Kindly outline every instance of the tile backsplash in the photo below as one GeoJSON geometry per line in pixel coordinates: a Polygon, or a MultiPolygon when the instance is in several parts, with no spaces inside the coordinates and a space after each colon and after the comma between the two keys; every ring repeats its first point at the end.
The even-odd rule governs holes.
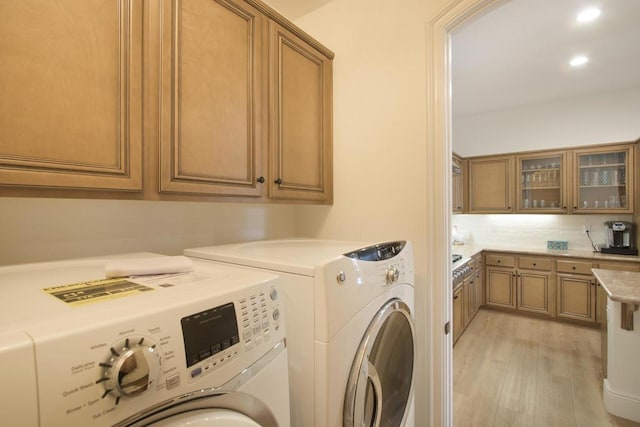
{"type": "Polygon", "coordinates": [[[515,247],[522,247],[547,249],[547,240],[562,241],[568,241],[568,249],[583,250],[591,250],[591,245],[584,231],[584,226],[591,226],[590,234],[595,244],[605,243],[605,221],[618,220],[633,221],[633,217],[629,215],[530,215],[523,214],[513,215],[506,214],[502,215],[466,215],[453,215],[451,223],[457,228],[458,239],[462,239],[465,244],[507,245],[515,247]]]}

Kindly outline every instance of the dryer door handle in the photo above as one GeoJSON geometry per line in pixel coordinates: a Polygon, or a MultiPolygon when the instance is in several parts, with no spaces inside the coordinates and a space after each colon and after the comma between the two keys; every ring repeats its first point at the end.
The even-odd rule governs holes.
{"type": "Polygon", "coordinates": [[[374,365],[368,359],[362,366],[357,383],[353,385],[352,389],[354,390],[355,396],[354,426],[373,427],[379,427],[381,422],[382,410],[382,387],[378,373],[374,365]],[[373,392],[373,408],[367,407],[367,400],[366,398],[368,389],[370,384],[373,392]],[[367,416],[372,413],[372,416],[369,423],[366,423],[367,416]]]}
{"type": "Polygon", "coordinates": [[[375,417],[372,424],[375,427],[379,427],[381,422],[382,408],[382,388],[379,376],[377,371],[374,365],[368,360],[368,378],[371,383],[373,387],[375,408],[375,417]]]}

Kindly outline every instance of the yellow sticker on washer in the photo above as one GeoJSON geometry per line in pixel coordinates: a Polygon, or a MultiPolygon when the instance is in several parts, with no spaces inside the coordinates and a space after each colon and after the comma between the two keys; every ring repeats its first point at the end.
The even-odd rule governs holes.
{"type": "Polygon", "coordinates": [[[75,283],[42,289],[47,293],[70,305],[75,306],[124,297],[154,290],[153,288],[143,285],[131,282],[123,278],[115,278],[75,283]]]}

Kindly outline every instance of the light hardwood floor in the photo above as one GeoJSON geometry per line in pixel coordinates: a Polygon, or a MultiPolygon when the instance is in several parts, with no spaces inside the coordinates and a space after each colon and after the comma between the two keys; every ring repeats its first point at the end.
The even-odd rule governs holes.
{"type": "Polygon", "coordinates": [[[552,321],[481,309],[454,347],[453,357],[454,383],[454,427],[478,426],[483,427],[516,426],[539,427],[571,427],[640,426],[636,423],[609,415],[605,410],[602,398],[602,383],[599,330],[552,321]]]}

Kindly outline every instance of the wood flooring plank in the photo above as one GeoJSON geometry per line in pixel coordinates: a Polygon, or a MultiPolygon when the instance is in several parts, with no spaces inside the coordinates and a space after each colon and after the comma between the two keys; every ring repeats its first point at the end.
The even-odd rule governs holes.
{"type": "Polygon", "coordinates": [[[456,344],[453,354],[454,427],[605,427],[609,426],[636,427],[640,424],[612,416],[606,412],[602,397],[602,380],[600,362],[600,330],[550,320],[534,318],[503,312],[481,309],[456,344]]]}

